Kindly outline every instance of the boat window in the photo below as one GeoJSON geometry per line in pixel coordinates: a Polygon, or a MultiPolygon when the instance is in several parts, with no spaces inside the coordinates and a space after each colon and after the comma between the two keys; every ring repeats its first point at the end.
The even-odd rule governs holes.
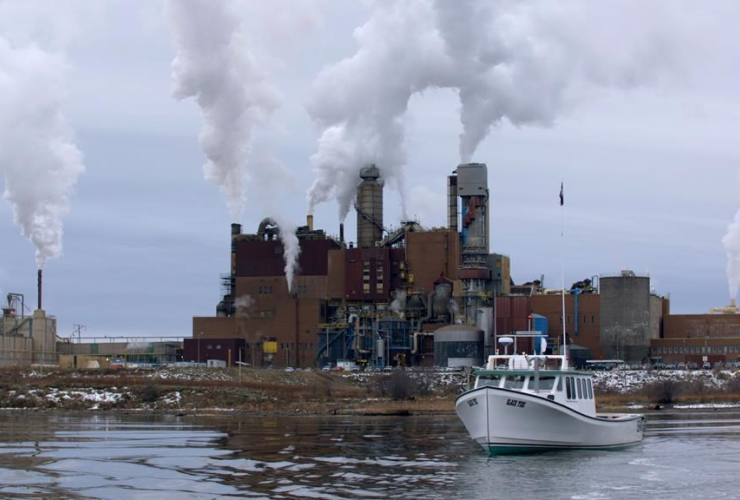
{"type": "Polygon", "coordinates": [[[519,375],[510,375],[505,377],[504,387],[508,389],[521,389],[524,387],[524,383],[527,376],[519,375]]]}
{"type": "Polygon", "coordinates": [[[562,383],[563,385],[563,378],[565,377],[558,377],[557,380],[557,390],[558,392],[562,392],[563,388],[562,383]]]}
{"type": "Polygon", "coordinates": [[[583,399],[582,386],[583,388],[583,381],[581,378],[577,378],[576,380],[577,386],[576,384],[577,390],[578,399],[583,399]]]}
{"type": "Polygon", "coordinates": [[[482,375],[478,377],[478,381],[476,387],[490,386],[495,387],[499,387],[500,383],[501,375],[482,375]]]}
{"type": "Polygon", "coordinates": [[[570,381],[571,383],[571,379],[570,377],[566,377],[566,396],[568,400],[572,399],[572,393],[571,386],[570,381]]]}
{"type": "Polygon", "coordinates": [[[570,391],[570,399],[576,399],[576,395],[575,382],[574,377],[568,377],[568,387],[570,391]]]}
{"type": "Polygon", "coordinates": [[[592,381],[589,379],[587,382],[587,386],[589,395],[589,399],[593,399],[594,397],[592,386],[592,381]]]}
{"type": "MultiPolygon", "coordinates": [[[[544,376],[539,378],[539,391],[551,391],[554,386],[556,377],[552,376],[544,376]]],[[[529,386],[534,391],[534,378],[532,377],[530,381],[529,386]]]]}

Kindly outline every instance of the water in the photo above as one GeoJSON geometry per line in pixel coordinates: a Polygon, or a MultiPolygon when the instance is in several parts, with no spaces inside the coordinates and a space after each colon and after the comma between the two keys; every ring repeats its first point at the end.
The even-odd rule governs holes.
{"type": "Polygon", "coordinates": [[[437,499],[611,499],[740,498],[740,411],[694,410],[650,415],[644,444],[620,451],[556,452],[534,455],[488,457],[471,441],[456,417],[297,417],[293,418],[239,417],[182,418],[162,416],[143,417],[108,414],[70,416],[62,413],[0,413],[0,498],[169,498],[187,499],[216,498],[287,498],[358,499],[392,498],[437,499]]]}

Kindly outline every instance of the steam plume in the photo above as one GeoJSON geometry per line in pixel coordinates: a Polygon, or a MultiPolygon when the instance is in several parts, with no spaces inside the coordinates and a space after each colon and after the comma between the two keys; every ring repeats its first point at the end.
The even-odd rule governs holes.
{"type": "Polygon", "coordinates": [[[430,2],[410,0],[401,0],[394,2],[377,1],[375,10],[368,22],[353,33],[360,48],[352,57],[345,59],[323,71],[316,80],[308,106],[309,113],[321,131],[317,152],[310,158],[317,176],[308,194],[309,212],[319,203],[334,199],[338,200],[340,220],[345,219],[351,205],[359,179],[359,170],[362,166],[374,163],[380,170],[383,178],[396,184],[404,200],[402,168],[407,159],[403,149],[404,131],[403,118],[412,95],[428,87],[445,83],[445,70],[451,67],[444,52],[443,42],[431,27],[434,17],[430,2]]]}
{"type": "Polygon", "coordinates": [[[437,23],[450,56],[455,63],[456,87],[459,91],[463,131],[460,137],[460,160],[467,163],[493,126],[505,119],[515,125],[552,125],[559,114],[577,99],[572,93],[578,85],[629,88],[648,83],[672,61],[671,44],[666,42],[664,34],[669,23],[667,4],[652,12],[633,3],[634,10],[623,2],[592,2],[588,1],[562,2],[537,1],[523,2],[490,2],[483,0],[462,0],[458,2],[435,0],[437,23]],[[637,10],[642,14],[638,20],[634,15],[637,10]]]}
{"type": "Polygon", "coordinates": [[[174,96],[179,99],[194,97],[202,111],[204,122],[199,141],[207,160],[204,169],[205,178],[218,185],[227,198],[227,205],[234,220],[240,220],[246,200],[246,185],[251,170],[247,161],[254,126],[269,116],[280,105],[277,93],[266,79],[266,74],[259,68],[256,60],[247,48],[247,42],[238,19],[223,0],[170,0],[167,5],[171,20],[177,54],[172,64],[175,87],[174,96]]]}
{"type": "Polygon", "coordinates": [[[288,219],[281,216],[274,217],[280,228],[280,237],[283,244],[283,253],[286,264],[284,270],[288,286],[288,290],[291,292],[295,275],[298,269],[298,257],[300,253],[300,248],[298,239],[296,235],[296,225],[288,219]]]}
{"type": "Polygon", "coordinates": [[[316,204],[337,198],[341,220],[346,217],[357,185],[359,169],[365,164],[376,163],[384,178],[397,181],[403,191],[402,169],[405,163],[403,118],[411,96],[432,87],[456,89],[459,95],[462,130],[459,147],[461,161],[468,163],[491,128],[505,120],[515,125],[549,125],[592,87],[630,88],[650,82],[675,61],[674,48],[685,44],[671,37],[670,2],[652,4],[648,9],[637,3],[577,0],[566,2],[535,0],[527,2],[491,2],[487,0],[377,0],[371,18],[354,33],[359,48],[355,54],[319,74],[307,109],[321,130],[317,151],[311,159],[317,177],[308,194],[309,212],[316,204]]]}
{"type": "Polygon", "coordinates": [[[734,301],[737,296],[738,286],[740,283],[740,210],[738,210],[735,215],[733,222],[728,225],[727,234],[722,238],[722,242],[727,254],[727,273],[730,298],[734,301]]]}
{"type": "Polygon", "coordinates": [[[176,83],[175,98],[195,97],[204,117],[204,126],[199,139],[207,160],[204,166],[205,178],[217,184],[227,197],[227,204],[234,220],[240,220],[245,204],[249,177],[257,178],[266,195],[260,197],[279,225],[286,263],[285,270],[289,291],[292,287],[300,250],[295,232],[296,226],[281,214],[273,199],[274,195],[282,190],[290,173],[275,159],[268,155],[251,155],[252,133],[256,125],[266,120],[279,105],[278,94],[267,80],[267,75],[259,67],[256,59],[247,48],[248,44],[236,12],[229,9],[224,0],[169,0],[168,5],[177,53],[172,65],[176,83]]]}
{"type": "Polygon", "coordinates": [[[78,177],[84,170],[82,154],[74,143],[74,134],[62,111],[65,65],[62,55],[46,52],[34,46],[14,47],[4,38],[0,36],[0,138],[0,166],[5,182],[3,197],[11,203],[15,223],[21,226],[22,233],[36,248],[36,263],[40,269],[49,258],[58,256],[62,252],[63,217],[69,210],[69,199],[78,177]]]}

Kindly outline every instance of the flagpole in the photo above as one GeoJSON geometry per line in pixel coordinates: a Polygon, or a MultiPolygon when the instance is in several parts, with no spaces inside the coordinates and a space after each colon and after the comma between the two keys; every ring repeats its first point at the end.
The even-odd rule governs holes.
{"type": "Polygon", "coordinates": [[[564,358],[563,367],[567,369],[567,344],[566,327],[565,304],[565,292],[564,269],[564,197],[563,182],[561,179],[560,201],[561,223],[561,239],[560,243],[561,263],[561,287],[562,311],[561,318],[562,316],[563,354],[564,358]]]}

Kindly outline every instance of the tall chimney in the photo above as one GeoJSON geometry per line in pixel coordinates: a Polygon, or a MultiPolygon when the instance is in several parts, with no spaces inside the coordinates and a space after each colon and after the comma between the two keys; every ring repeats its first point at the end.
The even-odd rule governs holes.
{"type": "Polygon", "coordinates": [[[42,270],[38,268],[38,276],[37,280],[38,292],[38,310],[42,310],[42,270]]]}
{"type": "Polygon", "coordinates": [[[309,214],[308,216],[307,214],[307,224],[309,231],[313,231],[313,215],[309,214]]]}
{"type": "Polygon", "coordinates": [[[344,223],[340,223],[339,230],[339,235],[340,243],[344,243],[344,223]]]}
{"type": "Polygon", "coordinates": [[[448,203],[447,207],[448,221],[448,228],[453,231],[458,231],[458,202],[457,183],[458,179],[456,174],[448,176],[448,182],[447,186],[448,190],[448,203]]]}
{"type": "Polygon", "coordinates": [[[355,208],[357,213],[357,248],[373,248],[377,242],[381,240],[383,235],[383,185],[378,168],[374,165],[369,165],[360,170],[361,183],[357,186],[357,191],[355,208]]]}

